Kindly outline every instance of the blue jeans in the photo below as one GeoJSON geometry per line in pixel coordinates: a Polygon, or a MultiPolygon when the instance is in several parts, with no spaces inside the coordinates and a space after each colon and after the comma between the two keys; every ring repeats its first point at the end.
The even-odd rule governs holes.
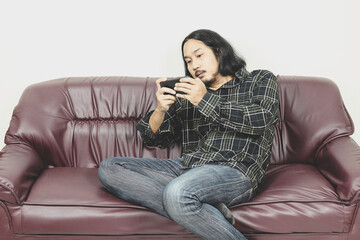
{"type": "Polygon", "coordinates": [[[244,202],[248,201],[252,198],[253,190],[250,180],[239,171],[228,166],[210,165],[206,165],[188,170],[181,170],[183,159],[164,160],[156,159],[132,158],[109,158],[102,161],[98,171],[98,175],[105,188],[118,197],[128,202],[149,208],[162,215],[173,220],[194,234],[205,239],[246,239],[235,227],[226,220],[221,212],[213,206],[219,203],[223,203],[228,206],[232,206],[244,202]]]}

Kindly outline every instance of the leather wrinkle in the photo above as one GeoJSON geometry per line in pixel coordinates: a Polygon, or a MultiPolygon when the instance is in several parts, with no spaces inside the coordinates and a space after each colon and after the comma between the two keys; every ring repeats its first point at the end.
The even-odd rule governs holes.
{"type": "Polygon", "coordinates": [[[72,99],[71,94],[70,95],[68,84],[70,80],[68,77],[64,82],[64,91],[65,97],[67,101],[68,105],[69,103],[70,109],[74,120],[75,117],[76,119],[76,112],[74,107],[74,103],[72,99]]]}
{"type": "Polygon", "coordinates": [[[91,97],[92,107],[95,114],[98,119],[100,115],[99,112],[99,108],[96,100],[96,96],[93,83],[93,80],[90,81],[91,97]]]}
{"type": "MultiPolygon", "coordinates": [[[[71,95],[69,91],[69,84],[70,78],[66,78],[64,81],[64,88],[63,90],[66,101],[70,107],[71,108],[66,110],[70,110],[72,117],[72,119],[76,118],[76,112],[74,107],[74,103],[72,99],[71,95]]],[[[72,130],[71,143],[71,159],[69,160],[72,164],[75,168],[76,167],[75,154],[75,128],[74,126],[72,130]]]]}
{"type": "Polygon", "coordinates": [[[87,123],[91,122],[106,123],[104,122],[113,123],[122,122],[126,122],[130,121],[131,122],[136,121],[136,122],[140,120],[142,118],[131,117],[128,117],[124,118],[81,118],[70,120],[76,123],[87,123]]]}
{"type": "MultiPolygon", "coordinates": [[[[99,91],[100,96],[96,95],[99,93],[96,90],[95,79],[90,79],[87,81],[87,85],[90,85],[91,103],[92,112],[93,116],[88,117],[84,118],[78,117],[75,110],[74,101],[71,94],[70,95],[69,89],[72,87],[68,79],[65,82],[65,87],[64,92],[73,118],[70,120],[74,123],[71,137],[72,139],[71,154],[72,158],[71,162],[73,166],[77,167],[77,151],[75,143],[76,141],[76,125],[81,124],[90,124],[90,131],[96,134],[98,130],[98,125],[107,124],[112,124],[115,132],[118,132],[118,123],[125,122],[137,122],[142,118],[138,117],[123,117],[115,116],[114,113],[116,105],[111,108],[111,101],[108,102],[106,98],[102,99],[102,93],[103,92],[99,91]],[[109,113],[111,117],[102,117],[99,108],[99,100],[105,103],[109,113]]],[[[94,139],[94,135],[90,134],[89,137],[90,150],[96,165],[99,165],[102,156],[101,151],[97,147],[96,139],[94,139]]],[[[117,84],[117,88],[115,96],[115,103],[121,102],[122,97],[122,93],[120,84],[117,84]]],[[[121,144],[118,138],[115,137],[114,140],[115,153],[121,153],[121,144]]],[[[146,88],[142,91],[146,92],[146,88]]],[[[139,140],[135,138],[136,142],[139,140]]],[[[141,95],[146,95],[145,93],[141,95]]]]}

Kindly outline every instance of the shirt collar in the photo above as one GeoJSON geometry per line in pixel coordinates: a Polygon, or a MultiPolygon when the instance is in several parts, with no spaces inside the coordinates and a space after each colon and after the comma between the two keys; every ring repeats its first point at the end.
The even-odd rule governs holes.
{"type": "Polygon", "coordinates": [[[244,67],[235,73],[235,77],[231,80],[222,85],[219,89],[224,88],[232,88],[238,85],[246,79],[246,78],[249,74],[249,72],[244,67]]]}
{"type": "Polygon", "coordinates": [[[238,71],[235,73],[235,77],[239,80],[241,81],[239,82],[243,81],[247,76],[248,78],[249,73],[244,66],[243,68],[242,68],[238,71]]]}

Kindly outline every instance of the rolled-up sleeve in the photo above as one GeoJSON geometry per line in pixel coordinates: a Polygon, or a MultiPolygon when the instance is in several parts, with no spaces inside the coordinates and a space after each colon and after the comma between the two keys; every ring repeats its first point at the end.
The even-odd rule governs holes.
{"type": "Polygon", "coordinates": [[[139,132],[144,144],[150,147],[154,147],[165,148],[169,147],[172,144],[180,139],[181,133],[179,122],[176,115],[174,107],[171,107],[165,115],[164,121],[156,133],[153,133],[150,126],[149,120],[153,112],[152,110],[144,116],[136,125],[137,132],[139,132]]]}

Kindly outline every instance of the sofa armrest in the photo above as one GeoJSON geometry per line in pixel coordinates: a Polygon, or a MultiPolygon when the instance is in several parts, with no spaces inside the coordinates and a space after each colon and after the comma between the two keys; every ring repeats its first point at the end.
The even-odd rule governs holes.
{"type": "Polygon", "coordinates": [[[336,139],[330,142],[323,147],[319,153],[317,161],[317,166],[319,170],[332,184],[335,188],[340,199],[352,203],[360,200],[360,146],[349,136],[336,139]]]}
{"type": "Polygon", "coordinates": [[[44,166],[43,162],[35,150],[28,146],[20,144],[11,144],[4,147],[0,153],[0,200],[15,204],[21,204],[27,197],[30,189],[33,183],[43,170],[44,166]]]}

